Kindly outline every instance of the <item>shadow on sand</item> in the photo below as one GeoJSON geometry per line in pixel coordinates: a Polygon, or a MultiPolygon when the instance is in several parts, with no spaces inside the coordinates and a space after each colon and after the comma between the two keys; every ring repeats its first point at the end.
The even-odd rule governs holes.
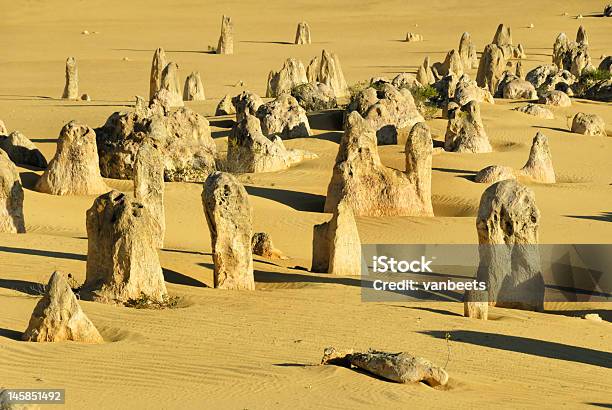
{"type": "Polygon", "coordinates": [[[449,333],[452,341],[471,344],[478,345],[490,348],[516,352],[530,355],[591,365],[606,368],[612,368],[612,353],[558,343],[516,336],[465,330],[458,330],[449,332],[438,330],[440,331],[424,331],[419,332],[440,339],[445,339],[447,333],[449,333]]]}
{"type": "Polygon", "coordinates": [[[88,256],[79,254],[54,251],[39,250],[35,249],[17,248],[4,246],[0,246],[0,252],[14,253],[19,254],[38,256],[54,258],[61,259],[65,259],[86,261],[88,256]]]}
{"type": "Polygon", "coordinates": [[[325,201],[325,196],[321,195],[281,189],[251,186],[245,186],[247,193],[251,195],[275,201],[299,211],[316,212],[323,212],[325,201]]]}

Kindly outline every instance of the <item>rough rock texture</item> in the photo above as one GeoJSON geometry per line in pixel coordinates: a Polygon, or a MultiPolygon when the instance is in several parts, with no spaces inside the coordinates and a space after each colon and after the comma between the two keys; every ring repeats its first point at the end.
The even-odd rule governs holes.
{"type": "Polygon", "coordinates": [[[431,183],[433,143],[429,126],[424,122],[419,122],[412,127],[408,136],[405,146],[405,167],[407,176],[416,189],[416,193],[420,200],[425,206],[428,213],[433,215],[433,208],[431,202],[431,183]]]}
{"type": "Polygon", "coordinates": [[[320,67],[320,63],[319,58],[315,56],[310,62],[307,67],[306,69],[308,82],[313,83],[314,83],[318,82],[320,67]]]}
{"type": "Polygon", "coordinates": [[[8,131],[5,124],[1,119],[0,122],[0,135],[7,135],[8,133],[8,131]]]}
{"type": "Polygon", "coordinates": [[[449,119],[445,137],[445,151],[460,152],[482,153],[491,152],[492,148],[490,144],[481,119],[479,104],[475,101],[470,101],[469,103],[454,111],[449,119]]]}
{"type": "Polygon", "coordinates": [[[82,293],[85,297],[106,303],[123,303],[143,297],[153,301],[162,302],[167,298],[167,292],[157,250],[159,237],[157,223],[148,208],[127,195],[114,190],[97,198],[86,214],[86,221],[88,240],[88,248],[86,278],[82,293]]]}
{"type": "Polygon", "coordinates": [[[78,72],[77,65],[76,61],[74,57],[70,57],[66,59],[65,70],[65,87],[63,91],[62,98],[65,99],[77,100],[79,98],[78,87],[78,72]]]}
{"type": "Polygon", "coordinates": [[[28,327],[22,336],[23,341],[38,342],[52,342],[73,341],[87,343],[103,343],[103,338],[95,327],[82,310],[64,274],[56,271],[52,275],[46,287],[46,291],[35,307],[30,319],[28,327]]]}
{"type": "Polygon", "coordinates": [[[429,57],[426,57],[423,63],[418,68],[416,76],[416,80],[422,85],[428,85],[432,84],[436,82],[436,78],[430,65],[429,61],[429,57]]]}
{"type": "Polygon", "coordinates": [[[307,111],[317,111],[337,108],[337,101],[332,89],[324,83],[316,83],[308,82],[310,83],[303,84],[292,89],[291,94],[298,102],[299,105],[307,111]]]}
{"type": "Polygon", "coordinates": [[[465,292],[464,297],[464,316],[469,318],[473,318],[483,320],[488,320],[488,291],[481,291],[471,290],[465,292]]]}
{"type": "Polygon", "coordinates": [[[593,136],[606,136],[605,124],[604,120],[599,115],[593,114],[577,113],[574,117],[572,123],[571,131],[574,133],[593,136]]]}
{"type": "Polygon", "coordinates": [[[246,290],[255,290],[251,242],[252,234],[251,208],[246,190],[230,173],[215,172],[209,176],[204,185],[202,200],[205,215],[210,231],[212,246],[214,266],[214,287],[223,289],[246,290]]]}
{"type": "Polygon", "coordinates": [[[401,73],[392,79],[391,84],[398,89],[406,88],[410,89],[410,88],[423,85],[415,78],[417,77],[413,74],[407,73],[401,73]]]}
{"type": "Polygon", "coordinates": [[[0,150],[4,150],[12,161],[17,164],[27,165],[43,169],[47,167],[47,162],[44,156],[28,138],[19,131],[14,131],[7,136],[0,135],[0,150]]]}
{"type": "Polygon", "coordinates": [[[556,39],[553,48],[553,52],[552,59],[553,63],[558,69],[570,71],[574,76],[579,77],[585,69],[589,70],[593,68],[589,51],[588,42],[588,38],[586,38],[586,32],[582,27],[578,30],[576,42],[571,42],[564,33],[560,33],[556,39]]]}
{"type": "Polygon", "coordinates": [[[419,42],[423,41],[423,37],[421,34],[410,32],[409,31],[406,35],[405,41],[408,42],[419,42]]]}
{"type": "Polygon", "coordinates": [[[504,99],[521,99],[534,100],[538,98],[537,92],[534,86],[529,82],[520,78],[513,74],[507,75],[501,92],[504,99]]]}
{"type": "Polygon", "coordinates": [[[404,142],[405,136],[415,123],[424,121],[424,119],[418,110],[409,89],[403,88],[399,90],[390,84],[384,84],[378,91],[373,87],[367,88],[356,95],[352,100],[347,109],[347,112],[357,111],[362,117],[369,121],[376,130],[377,143],[380,145],[395,144],[404,142]]]}
{"type": "Polygon", "coordinates": [[[525,78],[524,70],[523,68],[522,61],[517,61],[515,72],[516,77],[523,79],[525,78]]]}
{"type": "Polygon", "coordinates": [[[459,47],[459,55],[464,69],[478,68],[478,61],[477,52],[475,47],[468,32],[464,32],[460,40],[459,47]]]}
{"type": "Polygon", "coordinates": [[[127,179],[133,179],[133,166],[139,147],[146,138],[151,138],[163,153],[164,175],[166,181],[203,182],[216,168],[215,160],[216,148],[212,138],[208,121],[203,117],[188,108],[184,107],[166,116],[157,114],[147,117],[142,117],[135,113],[116,112],[110,116],[103,127],[96,129],[100,168],[103,175],[108,178],[127,179]]]}
{"type": "Polygon", "coordinates": [[[349,368],[352,366],[362,369],[374,375],[384,379],[399,383],[417,383],[421,382],[433,387],[446,385],[449,378],[447,372],[426,359],[403,352],[397,353],[393,353],[371,350],[365,353],[353,353],[339,352],[334,347],[329,347],[324,350],[324,354],[322,364],[328,364],[341,365],[349,368]]]}
{"type": "Polygon", "coordinates": [[[308,23],[304,21],[303,21],[299,23],[298,24],[295,39],[295,44],[299,45],[302,44],[311,44],[311,34],[310,27],[308,23]]]}
{"type": "Polygon", "coordinates": [[[258,232],[253,234],[251,241],[252,252],[254,256],[255,255],[261,256],[268,259],[287,259],[280,250],[275,248],[270,235],[265,232],[258,232]]]}
{"type": "Polygon", "coordinates": [[[596,83],[587,89],[584,94],[584,97],[593,100],[599,101],[612,102],[612,79],[608,80],[603,80],[596,83]]]}
{"type": "Polygon", "coordinates": [[[288,93],[290,94],[295,87],[308,82],[308,80],[304,66],[300,60],[293,58],[288,58],[279,72],[270,71],[267,86],[266,97],[273,98],[280,96],[281,94],[288,93]]]}
{"type": "Polygon", "coordinates": [[[314,226],[313,233],[313,247],[312,266],[311,271],[341,275],[361,275],[361,244],[357,227],[353,213],[351,209],[345,205],[341,204],[336,208],[330,221],[320,224],[314,226]]]}
{"type": "Polygon", "coordinates": [[[576,39],[576,43],[588,45],[589,44],[589,40],[587,32],[584,26],[580,25],[578,29],[576,39]]]}
{"type": "Polygon", "coordinates": [[[493,39],[491,43],[499,46],[512,45],[513,43],[510,27],[506,26],[502,23],[503,24],[499,24],[493,39]]]}
{"type": "Polygon", "coordinates": [[[308,137],[311,133],[306,111],[300,106],[295,98],[288,94],[282,94],[274,100],[259,106],[255,114],[261,122],[261,128],[264,134],[269,137],[276,136],[285,139],[308,137]]]}
{"type": "Polygon", "coordinates": [[[464,69],[460,55],[457,50],[453,49],[447,53],[444,62],[440,63],[435,63],[433,67],[440,77],[443,77],[451,74],[459,77],[464,74],[464,69]]]}
{"type": "Polygon", "coordinates": [[[605,6],[604,11],[603,13],[604,17],[612,17],[612,4],[609,4],[605,6]]]}
{"type": "Polygon", "coordinates": [[[469,75],[465,74],[458,79],[452,99],[460,106],[462,106],[470,102],[470,101],[483,102],[494,104],[495,102],[493,97],[488,89],[479,87],[475,81],[470,79],[469,75]]]}
{"type": "Polygon", "coordinates": [[[222,20],[220,37],[218,42],[218,46],[216,52],[218,54],[233,54],[233,23],[231,17],[223,15],[222,20]]]}
{"type": "Polygon", "coordinates": [[[474,178],[474,181],[478,183],[492,183],[508,179],[516,179],[515,171],[512,167],[495,165],[493,165],[484,168],[477,173],[474,178]]]}
{"type": "Polygon", "coordinates": [[[216,108],[215,115],[215,116],[230,115],[235,114],[236,112],[235,108],[232,103],[232,99],[230,95],[225,95],[219,102],[216,108]]]}
{"type": "Polygon", "coordinates": [[[186,79],[183,92],[183,101],[205,101],[205,94],[204,89],[199,72],[196,71],[191,73],[186,79]]]}
{"type": "Polygon", "coordinates": [[[160,90],[166,90],[168,93],[168,105],[171,107],[181,107],[184,105],[180,90],[180,85],[178,73],[178,65],[173,62],[169,62],[166,66],[162,72],[160,87],[160,90]]]}
{"type": "Polygon", "coordinates": [[[506,67],[506,59],[501,48],[494,44],[488,44],[484,50],[479,63],[476,80],[479,87],[487,88],[494,95],[506,67]]]}
{"type": "Polygon", "coordinates": [[[152,101],[155,95],[161,88],[161,83],[162,73],[167,64],[165,53],[164,49],[160,47],[156,49],[152,61],[150,76],[150,83],[149,100],[152,101]]]}
{"type": "Polygon", "coordinates": [[[536,104],[527,104],[526,106],[514,108],[513,110],[517,111],[534,116],[539,118],[546,119],[554,119],[554,113],[548,109],[536,104]]]}
{"type": "Polygon", "coordinates": [[[556,179],[547,137],[539,131],[533,140],[528,160],[524,166],[519,172],[520,175],[527,176],[537,182],[544,183],[555,183],[556,179]]]}
{"type": "MultiPolygon", "coordinates": [[[[320,61],[317,61],[317,67],[313,67],[313,71],[316,69],[317,76],[314,80],[328,85],[333,91],[336,98],[341,98],[348,97],[350,94],[340,63],[338,56],[334,53],[323,49],[320,61]]],[[[309,74],[308,79],[311,83],[313,81],[309,74]]],[[[309,66],[309,73],[310,71],[310,64],[309,66]]]]}
{"type": "MultiPolygon", "coordinates": [[[[344,203],[353,210],[354,216],[389,216],[393,215],[412,216],[432,216],[431,205],[431,197],[427,203],[422,201],[415,186],[408,175],[402,172],[386,167],[381,163],[376,146],[376,132],[368,120],[362,118],[358,112],[351,112],[348,116],[345,123],[345,131],[341,139],[332,177],[328,187],[325,205],[325,212],[334,212],[339,205],[344,203]]],[[[415,169],[422,169],[419,165],[415,169]]]]}
{"type": "Polygon", "coordinates": [[[165,229],[164,192],[164,173],[163,156],[160,150],[149,140],[145,140],[138,149],[134,166],[134,195],[137,202],[148,208],[152,218],[152,226],[156,239],[154,242],[158,248],[163,248],[164,243],[165,229]]]}
{"type": "Polygon", "coordinates": [[[561,107],[568,107],[572,105],[571,101],[567,94],[562,91],[557,90],[553,90],[553,91],[541,96],[538,102],[542,104],[561,107]]]}
{"type": "Polygon", "coordinates": [[[271,172],[285,169],[306,159],[316,158],[315,154],[301,150],[289,150],[285,148],[281,139],[275,136],[271,141],[262,133],[259,119],[247,113],[245,118],[234,126],[228,140],[228,148],[226,166],[226,170],[230,172],[239,173],[271,172]]]}
{"type": "MultiPolygon", "coordinates": [[[[607,57],[603,58],[598,67],[598,70],[600,70],[612,73],[612,56],[605,56],[607,57]]],[[[1,130],[0,128],[0,132],[1,134],[1,130]]]]}
{"type": "Polygon", "coordinates": [[[19,173],[17,169],[6,153],[0,149],[0,232],[13,233],[25,233],[25,227],[23,211],[23,206],[24,194],[19,173]]]}
{"type": "Polygon", "coordinates": [[[255,115],[260,106],[263,105],[263,100],[258,95],[253,93],[249,91],[243,91],[238,95],[232,98],[232,103],[235,109],[236,115],[236,122],[241,122],[244,118],[246,113],[251,115],[255,115]]]}
{"type": "Polygon", "coordinates": [[[56,195],[93,195],[105,192],[109,189],[101,177],[96,140],[96,135],[93,129],[86,125],[80,124],[75,121],[71,121],[62,128],[57,143],[57,149],[54,157],[50,162],[48,167],[39,179],[36,185],[36,191],[56,195]]]}
{"type": "Polygon", "coordinates": [[[544,66],[539,66],[527,73],[526,80],[533,84],[540,96],[544,95],[554,90],[569,90],[569,87],[576,82],[576,77],[567,70],[560,70],[554,65],[542,65],[544,66]]]}
{"type": "Polygon", "coordinates": [[[494,184],[486,189],[481,197],[476,224],[479,242],[480,263],[476,279],[487,283],[489,303],[504,307],[514,307],[541,310],[543,306],[544,290],[544,282],[541,274],[539,252],[537,247],[540,213],[536,205],[533,191],[514,180],[506,180],[494,184]]]}

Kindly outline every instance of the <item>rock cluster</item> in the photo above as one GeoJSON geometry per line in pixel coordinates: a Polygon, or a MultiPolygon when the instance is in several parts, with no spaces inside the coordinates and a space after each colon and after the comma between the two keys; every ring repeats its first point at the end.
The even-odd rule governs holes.
{"type": "Polygon", "coordinates": [[[543,306],[544,290],[544,283],[541,272],[539,252],[537,247],[540,213],[536,205],[534,193],[528,188],[513,180],[506,180],[496,183],[486,189],[481,197],[476,224],[479,241],[480,262],[476,279],[487,283],[488,299],[489,303],[497,306],[541,310],[543,306]]]}
{"type": "Polygon", "coordinates": [[[313,235],[313,247],[312,266],[311,271],[341,275],[359,275],[361,272],[361,244],[354,216],[352,210],[344,204],[340,204],[334,212],[331,220],[314,226],[313,235]]]}
{"type": "Polygon", "coordinates": [[[71,341],[87,343],[103,343],[103,339],[99,332],[83,311],[64,274],[56,270],[52,275],[46,287],[46,291],[35,307],[26,330],[22,336],[23,341],[38,342],[54,342],[71,341]]]}
{"type": "Polygon", "coordinates": [[[152,139],[159,148],[163,157],[165,181],[203,182],[216,168],[216,148],[212,138],[209,123],[204,117],[185,107],[171,113],[153,104],[145,113],[129,112],[117,112],[111,115],[103,126],[96,129],[96,133],[100,167],[103,176],[118,179],[132,179],[134,162],[139,148],[143,141],[148,138],[152,139]]]}
{"type": "MultiPolygon", "coordinates": [[[[376,131],[367,119],[362,118],[358,112],[354,111],[349,114],[345,122],[345,131],[340,142],[332,177],[328,187],[324,211],[333,213],[342,204],[346,204],[353,212],[355,216],[390,216],[394,215],[411,216],[432,216],[431,198],[422,198],[413,180],[424,181],[430,169],[426,169],[429,162],[427,155],[417,154],[412,155],[418,161],[409,172],[424,176],[418,178],[384,166],[380,160],[377,149],[376,131]]],[[[406,147],[410,149],[428,145],[414,143],[406,147]]]]}
{"type": "Polygon", "coordinates": [[[380,145],[395,144],[404,142],[407,134],[413,125],[424,120],[417,108],[412,95],[407,88],[398,89],[391,84],[385,83],[378,90],[374,87],[369,87],[357,94],[352,100],[347,109],[349,113],[355,111],[368,121],[376,130],[377,143],[380,145]]]}
{"type": "Polygon", "coordinates": [[[215,172],[209,176],[204,185],[202,196],[202,202],[211,237],[214,266],[214,288],[241,290],[255,290],[251,242],[252,233],[251,208],[246,190],[230,173],[215,172]]]}
{"type": "Polygon", "coordinates": [[[154,96],[154,98],[161,98],[165,100],[165,105],[169,107],[181,107],[184,105],[182,95],[180,91],[180,83],[178,73],[179,68],[177,64],[173,62],[169,62],[162,71],[161,78],[160,89],[154,96]],[[160,92],[165,92],[161,94],[164,97],[160,97],[160,92]]]}
{"type": "Polygon", "coordinates": [[[334,53],[323,49],[320,61],[316,56],[310,63],[307,72],[309,82],[317,82],[324,83],[332,89],[336,98],[342,98],[347,97],[350,95],[347,83],[344,76],[338,56],[334,53]]]}
{"type": "Polygon", "coordinates": [[[235,111],[236,117],[236,122],[239,122],[243,120],[247,113],[251,115],[255,115],[262,104],[263,106],[263,100],[258,95],[253,93],[249,91],[244,91],[239,94],[235,96],[231,99],[235,111]]]}
{"type": "Polygon", "coordinates": [[[88,241],[88,248],[85,283],[81,293],[84,297],[106,303],[124,303],[143,298],[160,303],[167,299],[167,292],[157,250],[159,246],[159,222],[153,215],[149,208],[128,195],[112,190],[96,199],[91,207],[86,213],[86,222],[88,241]]]}
{"type": "Polygon", "coordinates": [[[416,79],[421,85],[428,85],[433,84],[436,80],[432,69],[429,61],[429,57],[426,57],[422,65],[418,68],[417,72],[416,79]]]}
{"type": "Polygon", "coordinates": [[[410,32],[409,31],[406,35],[405,41],[408,42],[419,42],[423,41],[423,37],[421,34],[410,32]]]}
{"type": "Polygon", "coordinates": [[[538,98],[538,94],[534,86],[528,81],[522,79],[514,74],[506,71],[498,86],[497,95],[495,95],[507,99],[521,99],[534,100],[538,98]]]}
{"type": "Polygon", "coordinates": [[[258,118],[247,113],[245,117],[234,126],[228,140],[228,147],[226,169],[231,172],[238,173],[272,172],[285,169],[306,159],[316,158],[316,155],[302,150],[287,150],[279,136],[273,136],[271,141],[264,135],[258,118]]]}
{"type": "Polygon", "coordinates": [[[275,248],[270,235],[265,232],[258,232],[253,234],[251,241],[252,253],[259,256],[270,259],[287,259],[279,249],[275,248]]]}
{"type": "Polygon", "coordinates": [[[297,101],[299,105],[307,111],[317,111],[337,108],[337,101],[332,89],[324,83],[318,83],[308,82],[310,83],[303,84],[293,88],[291,94],[297,101]]]}
{"type": "Polygon", "coordinates": [[[543,65],[535,68],[526,74],[526,78],[536,89],[539,95],[541,96],[549,92],[556,90],[571,92],[571,87],[576,81],[576,77],[567,70],[560,69],[554,65],[543,65]]]}
{"type": "Polygon", "coordinates": [[[219,116],[230,115],[237,113],[232,103],[232,99],[230,95],[225,95],[219,102],[216,108],[215,112],[215,116],[219,116]]]}
{"type": "Polygon", "coordinates": [[[256,117],[260,119],[262,132],[268,137],[277,136],[283,139],[310,137],[311,131],[306,112],[298,103],[296,99],[289,94],[282,94],[274,100],[264,104],[260,105],[255,113],[256,117]]]}
{"type": "Polygon", "coordinates": [[[536,182],[543,183],[556,183],[556,178],[547,137],[539,131],[534,138],[532,144],[527,162],[520,170],[516,171],[512,167],[496,165],[489,166],[479,171],[474,178],[475,182],[484,183],[492,183],[509,179],[516,179],[517,176],[526,177],[536,182]]]}
{"type": "Polygon", "coordinates": [[[13,233],[25,233],[25,227],[23,209],[24,192],[21,183],[21,179],[16,167],[5,152],[0,149],[0,232],[13,233]]]}
{"type": "Polygon", "coordinates": [[[594,69],[591,62],[591,58],[588,45],[588,37],[584,28],[581,25],[577,34],[577,38],[576,42],[570,41],[565,33],[560,33],[556,39],[553,48],[553,54],[552,59],[553,63],[558,69],[570,71],[574,76],[579,77],[584,70],[590,70],[594,69]]]}
{"type": "Polygon", "coordinates": [[[55,155],[36,184],[36,191],[56,195],[93,195],[105,192],[109,189],[102,178],[100,170],[95,131],[86,125],[71,121],[62,128],[57,143],[57,149],[55,155]]]}
{"type": "Polygon", "coordinates": [[[506,68],[506,59],[503,50],[495,44],[488,44],[485,48],[481,57],[478,68],[476,80],[479,87],[487,88],[494,96],[496,92],[499,84],[506,68]]]}
{"type": "Polygon", "coordinates": [[[28,138],[19,131],[14,131],[7,136],[0,134],[0,149],[6,152],[9,157],[14,163],[18,164],[31,166],[43,169],[47,167],[47,162],[44,156],[28,138]]]}
{"type": "Polygon", "coordinates": [[[471,101],[459,109],[456,109],[449,113],[449,119],[445,136],[445,143],[444,148],[446,151],[459,152],[484,153],[492,151],[480,114],[480,109],[477,101],[471,101]]]}
{"type": "Polygon", "coordinates": [[[563,107],[568,107],[572,105],[571,100],[568,95],[564,92],[559,90],[554,90],[541,95],[538,101],[539,103],[552,106],[563,107]]]}
{"type": "Polygon", "coordinates": [[[297,86],[308,83],[308,80],[304,66],[300,60],[293,58],[288,58],[279,72],[270,71],[268,78],[266,97],[275,98],[282,94],[287,93],[291,94],[292,90],[297,86]]]}

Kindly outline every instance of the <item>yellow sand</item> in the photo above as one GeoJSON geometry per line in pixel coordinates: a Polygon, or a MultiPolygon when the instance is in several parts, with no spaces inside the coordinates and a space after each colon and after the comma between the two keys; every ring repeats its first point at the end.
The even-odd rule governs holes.
{"type": "MultiPolygon", "coordinates": [[[[73,343],[34,344],[17,341],[26,327],[40,287],[56,268],[72,273],[79,282],[84,279],[86,252],[85,212],[94,197],[57,197],[31,191],[38,173],[22,167],[27,235],[0,234],[0,386],[15,388],[66,388],[68,408],[182,408],[266,409],[271,408],[464,408],[587,407],[590,403],[610,406],[612,371],[610,311],[599,310],[605,321],[598,323],[567,316],[493,308],[487,323],[463,318],[461,303],[361,303],[358,279],[315,275],[296,267],[310,267],[312,227],[330,217],[321,212],[340,137],[330,117],[311,116],[315,138],[287,141],[287,147],[314,150],[320,157],[283,172],[242,176],[254,210],[254,230],[270,232],[276,246],[291,258],[279,263],[256,259],[256,292],[212,290],[211,242],[201,206],[199,184],[173,183],[166,184],[167,242],[160,255],[170,293],[181,300],[178,310],[135,310],[82,301],[82,307],[109,343],[93,347],[73,343]],[[445,366],[452,378],[446,391],[420,385],[396,385],[344,368],[317,365],[325,346],[408,351],[445,366]]],[[[61,125],[74,119],[99,127],[113,111],[128,109],[136,94],[147,97],[151,57],[155,48],[163,45],[169,59],[178,63],[183,80],[194,69],[201,73],[208,101],[187,106],[210,117],[221,96],[240,92],[239,81],[252,91],[264,95],[268,72],[293,55],[306,63],[325,48],[338,53],[348,83],[415,70],[426,55],[439,62],[468,30],[480,52],[501,21],[512,26],[515,43],[524,43],[528,56],[524,69],[551,62],[551,46],[558,32],[565,31],[571,39],[581,23],[588,29],[594,65],[612,51],[612,20],[587,16],[603,10],[603,1],[477,1],[468,6],[466,1],[310,1],[222,2],[138,0],[77,1],[59,0],[11,2],[2,0],[0,38],[0,116],[10,130],[22,130],[51,160],[61,125]],[[65,57],[77,57],[81,92],[91,94],[93,102],[66,102],[57,99],[63,90],[65,57]],[[231,14],[235,25],[235,56],[217,56],[205,51],[217,43],[222,13],[231,14]],[[307,46],[290,46],[299,20],[310,22],[314,44],[307,46]],[[425,42],[401,43],[407,31],[423,34],[425,42]]],[[[359,233],[364,243],[475,243],[475,216],[480,196],[486,186],[464,178],[490,164],[523,166],[534,134],[541,129],[549,138],[559,184],[532,185],[542,216],[540,235],[542,243],[609,243],[612,239],[612,160],[612,138],[579,136],[568,132],[568,118],[580,111],[599,114],[612,126],[612,104],[575,100],[570,108],[554,109],[555,120],[539,119],[510,110],[523,103],[497,100],[495,105],[482,104],[482,117],[496,152],[482,155],[443,153],[434,157],[433,190],[435,218],[358,218],[359,233]]],[[[403,170],[404,158],[402,146],[384,146],[379,148],[384,164],[403,170]]],[[[220,152],[225,150],[229,121],[210,119],[220,152]]],[[[437,141],[443,140],[445,120],[428,120],[437,141]]],[[[114,188],[131,191],[131,181],[107,181],[114,188]]],[[[551,310],[566,310],[572,306],[558,305],[551,310]]]]}

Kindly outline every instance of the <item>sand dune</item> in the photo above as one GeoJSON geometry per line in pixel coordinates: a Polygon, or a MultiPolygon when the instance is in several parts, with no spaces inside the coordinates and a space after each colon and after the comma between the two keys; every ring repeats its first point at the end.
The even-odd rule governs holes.
{"type": "MultiPolygon", "coordinates": [[[[340,277],[310,273],[313,226],[329,219],[323,208],[341,133],[341,112],[310,113],[314,137],[285,141],[287,148],[307,149],[319,156],[281,172],[241,175],[253,208],[253,231],[267,231],[289,260],[273,261],[255,257],[256,292],[213,290],[211,242],[201,203],[202,184],[166,183],[166,243],[159,255],[170,295],[180,297],[178,309],[140,310],[81,301],[83,309],[107,342],[96,347],[69,343],[34,344],[19,341],[42,288],[54,270],[70,271],[78,282],[84,281],[87,250],[85,214],[95,197],[63,197],[37,193],[32,188],[42,171],[19,168],[25,191],[26,235],[0,234],[0,388],[66,388],[68,408],[229,408],[233,409],[304,408],[503,408],[611,406],[612,320],[608,306],[550,304],[546,314],[493,308],[487,322],[462,318],[463,305],[455,302],[361,303],[358,277],[340,277]],[[446,389],[388,383],[345,368],[317,365],[325,346],[412,352],[445,366],[452,378],[446,389]],[[599,323],[575,318],[586,311],[598,311],[605,321],[599,323]]],[[[469,31],[479,52],[490,41],[500,21],[512,26],[515,41],[526,45],[525,71],[551,61],[552,43],[560,30],[572,37],[580,23],[587,28],[595,65],[602,54],[612,54],[612,20],[588,16],[604,8],[601,1],[433,1],[412,3],[393,1],[198,2],[49,0],[5,4],[0,40],[3,56],[0,66],[0,117],[10,130],[21,130],[51,160],[61,127],[73,118],[97,128],[112,112],[129,109],[136,95],[148,95],[150,61],[156,47],[164,46],[169,59],[179,64],[181,81],[192,71],[200,71],[208,100],[185,104],[209,118],[218,152],[225,153],[232,117],[212,117],[219,98],[248,89],[264,96],[268,72],[292,56],[307,62],[324,48],[337,52],[349,85],[376,76],[394,77],[399,72],[414,72],[425,56],[440,62],[448,50],[457,47],[462,32],[469,31]],[[65,57],[78,58],[81,91],[92,95],[92,102],[60,100],[65,57]],[[208,46],[217,44],[221,14],[231,14],[236,28],[235,55],[221,56],[208,53],[208,46]],[[292,46],[296,23],[307,20],[314,34],[311,46],[292,46]],[[401,42],[408,30],[423,34],[424,42],[401,42]]],[[[539,240],[543,243],[612,243],[612,138],[583,136],[569,132],[571,117],[579,111],[603,116],[612,136],[612,104],[575,99],[571,108],[553,108],[555,120],[540,119],[511,110],[525,102],[501,100],[481,106],[482,117],[495,152],[484,154],[442,153],[433,157],[432,198],[435,217],[358,217],[357,222],[362,243],[477,243],[475,219],[484,185],[475,183],[472,176],[487,165],[522,167],[537,130],[548,136],[558,181],[554,186],[529,182],[542,215],[539,240]]],[[[384,165],[403,170],[404,146],[379,146],[384,165]]],[[[428,120],[436,144],[443,143],[447,120],[428,120]]],[[[111,188],[131,192],[131,181],[105,180],[111,188]]]]}

